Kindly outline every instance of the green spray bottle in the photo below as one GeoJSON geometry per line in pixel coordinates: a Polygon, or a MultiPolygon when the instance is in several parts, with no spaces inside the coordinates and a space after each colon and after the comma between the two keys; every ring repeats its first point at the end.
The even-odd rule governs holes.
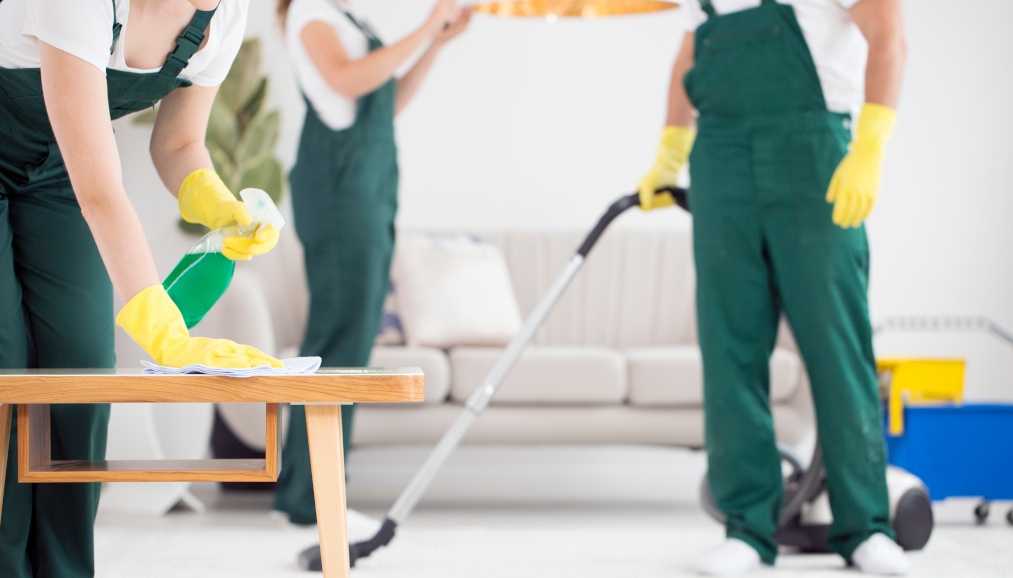
{"type": "Polygon", "coordinates": [[[186,253],[164,282],[163,286],[181,312],[187,327],[192,328],[200,322],[228,288],[235,271],[235,262],[223,256],[224,239],[228,237],[253,237],[259,225],[270,225],[279,230],[284,226],[285,221],[269,195],[265,191],[257,189],[244,189],[239,193],[252,218],[251,227],[235,225],[223,227],[207,233],[186,253]]]}

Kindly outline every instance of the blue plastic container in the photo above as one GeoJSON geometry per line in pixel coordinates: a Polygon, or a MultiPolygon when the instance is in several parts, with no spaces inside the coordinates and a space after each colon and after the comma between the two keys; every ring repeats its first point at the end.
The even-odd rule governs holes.
{"type": "Polygon", "coordinates": [[[941,500],[951,497],[974,497],[992,501],[1013,499],[1013,405],[996,405],[928,406],[905,407],[905,432],[899,437],[887,437],[888,461],[921,478],[927,487],[932,500],[941,500]]]}

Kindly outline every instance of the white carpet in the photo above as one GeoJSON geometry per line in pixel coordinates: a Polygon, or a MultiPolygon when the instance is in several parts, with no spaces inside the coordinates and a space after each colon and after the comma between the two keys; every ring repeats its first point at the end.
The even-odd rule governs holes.
{"type": "MultiPolygon", "coordinates": [[[[404,522],[391,546],[362,561],[352,574],[360,578],[649,578],[692,576],[689,570],[697,556],[722,540],[722,529],[699,511],[688,480],[664,502],[650,499],[649,481],[627,470],[627,483],[641,494],[589,502],[586,488],[574,490],[582,499],[552,504],[521,498],[532,490],[526,487],[511,503],[506,488],[535,473],[513,462],[512,476],[485,479],[497,501],[488,505],[476,503],[477,489],[456,504],[450,503],[448,489],[461,480],[444,479],[441,504],[425,506],[404,522]]],[[[254,578],[312,576],[295,568],[297,552],[316,542],[316,529],[291,527],[267,516],[270,495],[211,496],[204,491],[211,510],[204,515],[180,510],[158,519],[103,512],[99,519],[96,546],[99,578],[254,578]]],[[[996,505],[994,519],[986,527],[971,526],[970,503],[946,503],[937,508],[939,523],[926,550],[912,555],[915,578],[1013,578],[1013,531],[999,517],[1008,507],[996,505]]],[[[765,578],[838,577],[852,575],[837,556],[782,555],[776,569],[761,573],[765,578]]],[[[369,531],[359,525],[354,530],[361,537],[369,531]]],[[[652,483],[669,483],[663,474],[652,483]]],[[[562,489],[544,488],[550,496],[562,489]]],[[[382,508],[368,512],[382,517],[382,508]]],[[[359,483],[370,477],[362,470],[359,483]]],[[[609,460],[596,461],[603,468],[609,460]]],[[[576,484],[573,478],[560,483],[576,484]]]]}

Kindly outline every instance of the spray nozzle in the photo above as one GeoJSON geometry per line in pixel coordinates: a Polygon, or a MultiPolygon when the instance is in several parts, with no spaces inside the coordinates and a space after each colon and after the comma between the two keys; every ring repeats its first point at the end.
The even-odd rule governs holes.
{"type": "Polygon", "coordinates": [[[251,188],[240,190],[240,195],[250,214],[253,221],[253,225],[269,225],[279,230],[284,226],[285,220],[269,195],[263,190],[251,188]]]}

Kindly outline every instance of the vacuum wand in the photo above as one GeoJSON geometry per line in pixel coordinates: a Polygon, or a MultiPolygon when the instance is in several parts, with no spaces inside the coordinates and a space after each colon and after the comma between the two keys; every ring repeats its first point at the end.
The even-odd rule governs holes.
{"type": "MultiPolygon", "coordinates": [[[[640,205],[639,195],[634,193],[622,197],[613,203],[588,235],[576,253],[570,258],[528,315],[519,331],[511,340],[494,365],[466,402],[465,407],[431,452],[422,466],[388,512],[379,531],[370,540],[349,544],[349,557],[351,565],[392,541],[398,524],[411,513],[445,462],[458,446],[473,423],[490,404],[495,394],[581,268],[587,256],[611,222],[625,211],[640,205]]],[[[298,565],[307,570],[321,570],[320,546],[313,546],[300,553],[298,565]]],[[[671,195],[675,205],[689,211],[686,189],[668,187],[657,190],[656,195],[671,195]]]]}

